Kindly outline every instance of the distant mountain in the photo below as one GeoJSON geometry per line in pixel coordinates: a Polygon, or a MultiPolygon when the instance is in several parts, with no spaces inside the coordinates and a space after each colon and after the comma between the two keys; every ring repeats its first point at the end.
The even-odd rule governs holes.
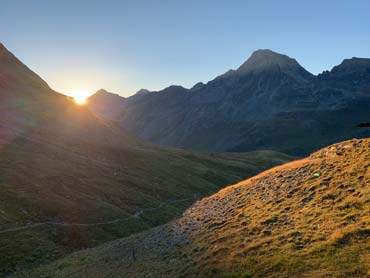
{"type": "Polygon", "coordinates": [[[146,95],[150,93],[150,91],[146,89],[141,89],[134,95],[139,96],[141,96],[146,95]]]}
{"type": "MultiPolygon", "coordinates": [[[[38,76],[1,45],[0,54],[0,276],[5,277],[14,272],[31,268],[64,256],[74,250],[92,246],[162,224],[180,214],[197,199],[220,188],[290,159],[287,155],[274,152],[256,152],[245,154],[203,154],[181,149],[155,146],[144,142],[131,135],[111,121],[94,115],[87,107],[77,105],[64,95],[55,92],[38,76]]],[[[122,100],[118,96],[102,91],[95,98],[105,99],[108,108],[122,100]]]]}
{"type": "Polygon", "coordinates": [[[80,277],[82,271],[95,277],[105,276],[109,268],[109,276],[116,277],[123,275],[130,277],[249,277],[257,278],[274,277],[346,277],[367,278],[370,270],[369,258],[370,242],[369,209],[370,192],[369,183],[370,139],[347,141],[327,147],[304,159],[276,167],[235,185],[228,187],[209,197],[200,200],[184,213],[182,217],[166,225],[75,254],[48,266],[40,268],[28,277],[80,277]]]}
{"type": "Polygon", "coordinates": [[[271,73],[280,74],[284,73],[285,75],[290,77],[294,79],[299,79],[303,81],[309,81],[312,79],[313,75],[300,66],[296,60],[284,55],[275,52],[267,49],[263,50],[258,50],[254,52],[248,60],[237,69],[234,73],[239,75],[254,74],[259,74],[268,72],[271,73]]]}
{"type": "Polygon", "coordinates": [[[88,100],[89,108],[96,114],[104,117],[113,119],[118,117],[120,113],[123,108],[123,104],[125,100],[125,98],[113,93],[107,91],[103,89],[99,89],[94,95],[90,96],[88,100]]]}
{"type": "Polygon", "coordinates": [[[135,95],[122,101],[120,112],[113,119],[142,139],[165,145],[181,146],[206,151],[245,151],[265,149],[277,150],[297,155],[303,155],[331,143],[355,137],[365,137],[370,135],[369,130],[359,129],[357,125],[370,119],[370,59],[358,58],[346,59],[338,66],[317,76],[313,75],[300,66],[296,60],[270,50],[257,50],[236,70],[231,70],[209,82],[207,84],[199,83],[189,90],[174,85],[161,91],[145,95],[139,98],[135,95]]]}

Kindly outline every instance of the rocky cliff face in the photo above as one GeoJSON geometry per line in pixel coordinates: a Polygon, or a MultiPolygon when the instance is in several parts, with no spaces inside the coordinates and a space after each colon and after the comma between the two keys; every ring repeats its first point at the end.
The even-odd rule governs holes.
{"type": "Polygon", "coordinates": [[[250,58],[236,70],[231,70],[205,84],[199,83],[189,90],[176,86],[172,86],[161,91],[129,98],[124,101],[120,112],[116,119],[123,126],[143,139],[162,144],[187,147],[199,150],[214,151],[246,151],[258,149],[269,149],[278,150],[298,155],[303,155],[323,146],[334,142],[355,137],[370,136],[369,130],[355,128],[360,123],[370,120],[370,59],[357,58],[347,59],[330,71],[314,76],[299,65],[295,59],[269,50],[259,50],[254,52],[250,58]]]}

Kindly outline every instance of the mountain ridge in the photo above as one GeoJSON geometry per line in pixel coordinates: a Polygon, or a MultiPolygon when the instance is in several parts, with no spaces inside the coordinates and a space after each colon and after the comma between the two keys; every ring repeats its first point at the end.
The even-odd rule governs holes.
{"type": "Polygon", "coordinates": [[[185,147],[203,151],[245,151],[266,149],[282,151],[295,155],[304,155],[326,145],[355,137],[369,137],[368,131],[354,128],[361,122],[367,122],[370,117],[370,60],[365,58],[346,60],[331,70],[315,76],[308,72],[290,57],[268,50],[258,50],[244,63],[238,69],[229,71],[204,84],[199,82],[190,89],[175,90],[173,86],[155,93],[138,97],[133,96],[126,99],[116,111],[114,120],[140,138],[159,144],[185,147]],[[311,135],[312,141],[304,140],[311,135]]]}
{"type": "MultiPolygon", "coordinates": [[[[273,57],[284,57],[287,61],[292,61],[291,65],[298,66],[302,68],[311,75],[316,77],[322,75],[323,73],[333,71],[334,69],[342,67],[345,64],[349,64],[353,62],[363,62],[363,64],[370,64],[370,58],[359,57],[353,56],[355,57],[347,58],[343,59],[341,63],[332,67],[332,69],[328,70],[324,70],[316,74],[314,74],[308,71],[301,65],[297,61],[297,60],[286,55],[269,49],[258,49],[253,51],[250,57],[243,62],[240,66],[235,69],[231,69],[222,74],[216,76],[213,80],[221,76],[231,74],[229,73],[236,72],[239,70],[243,70],[243,67],[248,66],[248,61],[256,55],[267,53],[268,54],[272,54],[273,57]]],[[[168,88],[173,86],[185,88],[180,85],[171,85],[159,91],[153,91],[146,89],[141,89],[134,94],[127,97],[120,96],[123,98],[128,98],[132,97],[137,94],[152,92],[158,92],[163,91],[168,88]]],[[[212,80],[205,83],[200,81],[195,84],[188,90],[191,91],[195,88],[202,86],[200,85],[205,85],[212,80]]],[[[95,93],[97,93],[101,90],[107,91],[104,89],[100,89],[95,93]]],[[[111,94],[116,94],[115,92],[111,94]]]]}

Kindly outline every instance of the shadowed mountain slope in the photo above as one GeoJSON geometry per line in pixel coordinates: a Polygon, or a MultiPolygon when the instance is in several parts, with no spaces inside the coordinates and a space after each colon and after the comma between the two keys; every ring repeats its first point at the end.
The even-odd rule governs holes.
{"type": "MultiPolygon", "coordinates": [[[[258,50],[253,53],[249,59],[236,70],[231,70],[204,85],[201,83],[188,90],[177,86],[172,86],[161,91],[139,96],[133,96],[124,100],[118,107],[114,107],[116,117],[111,118],[139,137],[159,144],[189,147],[197,150],[220,151],[246,151],[262,149],[276,150],[298,155],[305,155],[326,145],[355,137],[370,137],[369,131],[357,128],[358,123],[367,122],[370,118],[370,59],[358,58],[346,59],[339,65],[328,72],[315,76],[305,70],[295,59],[269,50],[258,50]]],[[[94,104],[96,107],[105,106],[102,102],[94,104]]]]}
{"type": "Polygon", "coordinates": [[[367,278],[370,270],[370,171],[370,139],[348,141],[330,146],[319,151],[304,159],[276,167],[235,185],[228,187],[209,197],[200,200],[185,212],[181,218],[169,224],[89,250],[85,250],[32,273],[31,278],[42,274],[48,277],[259,277],[340,277],[367,278]]]}
{"type": "Polygon", "coordinates": [[[198,198],[229,184],[255,174],[274,165],[287,161],[291,157],[275,152],[257,152],[242,154],[201,154],[181,149],[158,147],[138,140],[110,121],[94,116],[85,106],[78,106],[64,95],[55,92],[41,79],[1,45],[0,50],[0,251],[0,276],[31,267],[59,258],[75,250],[96,245],[103,242],[132,234],[166,222],[181,213],[198,198]]]}
{"type": "Polygon", "coordinates": [[[104,117],[113,119],[119,116],[119,111],[120,111],[125,100],[126,99],[122,97],[117,94],[112,93],[107,91],[103,89],[99,89],[94,95],[89,98],[89,107],[94,113],[104,117]]]}

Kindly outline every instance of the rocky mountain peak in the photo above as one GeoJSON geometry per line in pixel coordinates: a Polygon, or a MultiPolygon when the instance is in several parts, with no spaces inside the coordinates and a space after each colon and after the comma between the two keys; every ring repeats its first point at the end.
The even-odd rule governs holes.
{"type": "Polygon", "coordinates": [[[349,59],[344,59],[342,63],[334,67],[331,71],[331,73],[340,74],[346,74],[356,72],[370,72],[370,59],[368,58],[363,58],[353,57],[349,59]]]}
{"type": "Polygon", "coordinates": [[[115,93],[110,92],[102,88],[100,89],[99,89],[96,93],[89,97],[91,98],[88,99],[101,98],[125,98],[115,93]]]}
{"type": "Polygon", "coordinates": [[[201,89],[206,85],[202,82],[199,82],[195,84],[190,90],[192,91],[196,91],[201,89]]]}
{"type": "Polygon", "coordinates": [[[261,49],[253,52],[249,59],[238,68],[237,72],[242,74],[249,73],[255,73],[267,71],[281,71],[299,73],[308,76],[312,75],[299,65],[299,64],[296,60],[286,55],[278,53],[268,49],[261,49]]]}
{"type": "Polygon", "coordinates": [[[103,94],[101,95],[108,94],[115,94],[110,92],[109,92],[106,90],[102,88],[100,89],[95,93],[98,94],[103,94]]]}
{"type": "Polygon", "coordinates": [[[104,89],[100,89],[95,93],[98,94],[104,94],[109,93],[104,89]]]}
{"type": "Polygon", "coordinates": [[[146,89],[143,88],[141,89],[134,94],[136,95],[146,95],[150,93],[150,91],[146,89]]]}
{"type": "Polygon", "coordinates": [[[172,85],[168,87],[167,87],[161,91],[160,92],[164,93],[179,94],[187,92],[187,89],[179,85],[172,85]]]}

